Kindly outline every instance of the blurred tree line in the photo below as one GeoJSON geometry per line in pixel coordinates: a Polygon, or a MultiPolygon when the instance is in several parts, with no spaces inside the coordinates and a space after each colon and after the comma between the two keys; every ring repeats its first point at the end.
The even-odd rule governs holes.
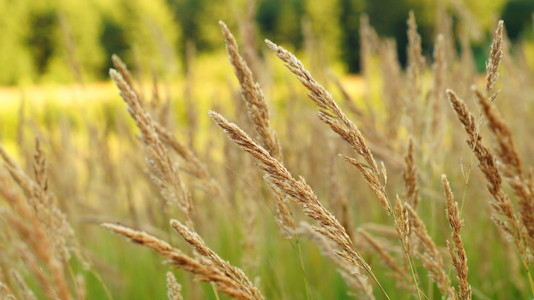
{"type": "MultiPolygon", "coordinates": [[[[200,54],[222,50],[222,40],[217,22],[220,18],[237,31],[238,26],[243,20],[249,0],[102,0],[81,1],[60,0],[0,0],[0,66],[0,84],[15,84],[27,82],[48,81],[62,82],[99,80],[107,77],[111,54],[117,53],[132,65],[149,69],[144,71],[170,75],[180,74],[186,50],[186,44],[194,44],[200,54]]],[[[440,7],[445,9],[452,18],[455,31],[468,27],[471,42],[474,47],[487,45],[490,38],[488,32],[498,18],[504,18],[509,36],[516,40],[527,34],[532,35],[534,0],[332,0],[256,0],[253,13],[259,45],[263,36],[299,51],[306,47],[306,39],[312,37],[319,43],[323,55],[329,59],[342,63],[348,72],[357,72],[359,68],[359,36],[360,16],[364,13],[368,15],[371,24],[381,36],[390,36],[397,40],[398,53],[401,61],[405,61],[406,35],[406,20],[410,9],[415,13],[426,52],[430,53],[436,28],[436,21],[440,7]]]]}

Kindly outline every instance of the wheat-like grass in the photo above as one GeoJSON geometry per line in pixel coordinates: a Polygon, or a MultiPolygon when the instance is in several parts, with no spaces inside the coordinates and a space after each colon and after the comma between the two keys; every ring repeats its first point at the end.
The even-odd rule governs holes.
{"type": "Polygon", "coordinates": [[[429,273],[430,277],[437,285],[443,295],[452,299],[456,296],[456,294],[445,271],[443,262],[443,258],[438,248],[428,232],[426,226],[417,213],[409,204],[404,204],[408,213],[410,221],[410,226],[411,230],[417,239],[422,250],[417,250],[415,253],[418,258],[422,261],[423,265],[429,273]]]}
{"type": "Polygon", "coordinates": [[[356,166],[359,170],[385,210],[392,215],[392,210],[386,194],[384,185],[380,181],[385,175],[379,168],[373,155],[367,144],[366,140],[358,128],[345,114],[334,100],[332,96],[326,89],[313,79],[312,75],[307,71],[299,60],[290,52],[266,39],[266,42],[268,46],[285,64],[290,71],[297,76],[302,85],[308,89],[308,95],[313,102],[320,108],[318,116],[325,123],[335,132],[339,135],[365,160],[366,165],[353,158],[347,157],[343,157],[348,161],[356,166]]]}
{"type": "Polygon", "coordinates": [[[466,104],[460,99],[456,95],[452,90],[447,90],[448,98],[460,121],[463,125],[468,137],[467,142],[477,158],[479,168],[484,175],[487,181],[487,188],[493,199],[491,205],[493,212],[493,220],[500,229],[512,239],[519,253],[523,266],[527,273],[529,282],[532,292],[534,292],[534,281],[529,270],[530,260],[529,258],[531,249],[528,246],[527,242],[528,238],[525,235],[526,229],[517,217],[512,202],[503,190],[502,179],[495,157],[483,143],[479,134],[479,130],[473,116],[469,111],[466,104]]]}
{"type": "Polygon", "coordinates": [[[14,300],[18,299],[13,295],[13,293],[9,287],[5,284],[1,282],[0,283],[0,300],[14,300]]]}
{"type": "Polygon", "coordinates": [[[256,298],[252,295],[243,287],[242,283],[237,281],[213,264],[205,261],[200,262],[188,256],[181,251],[171,246],[166,242],[153,236],[141,231],[137,231],[121,225],[107,223],[103,223],[101,226],[109,230],[126,237],[134,243],[142,245],[151,249],[168,259],[168,263],[175,267],[182,269],[193,274],[197,275],[199,280],[205,282],[211,282],[215,284],[218,290],[233,298],[237,299],[256,300],[262,298],[256,298]]]}
{"type": "Polygon", "coordinates": [[[452,260],[453,265],[457,273],[457,277],[459,282],[459,295],[462,300],[468,300],[472,298],[472,292],[471,287],[468,281],[468,268],[466,251],[461,236],[461,229],[463,225],[463,222],[460,216],[458,205],[454,198],[450,185],[445,174],[441,176],[443,177],[441,178],[445,193],[446,211],[447,218],[452,230],[451,236],[454,243],[447,242],[447,247],[452,260]]]}
{"type": "MultiPolygon", "coordinates": [[[[82,258],[70,219],[85,233],[91,233],[86,223],[95,221],[93,214],[116,213],[123,217],[129,212],[137,225],[152,226],[161,222],[162,212],[154,205],[140,205],[159,191],[166,204],[176,205],[183,215],[169,224],[192,248],[188,255],[160,238],[123,226],[105,222],[104,227],[160,254],[172,266],[193,274],[183,283],[188,296],[195,299],[203,296],[189,280],[195,279],[211,284],[215,293],[238,299],[256,300],[265,298],[258,288],[258,278],[251,278],[243,270],[262,274],[267,297],[298,298],[293,276],[301,270],[308,298],[325,295],[330,285],[339,296],[338,278],[326,278],[321,271],[304,268],[306,262],[318,268],[315,252],[301,251],[300,235],[306,236],[337,269],[353,297],[375,299],[371,277],[383,289],[365,255],[374,256],[383,266],[379,275],[392,277],[387,283],[396,297],[466,299],[489,297],[525,297],[523,276],[527,275],[534,292],[530,271],[534,241],[534,176],[527,159],[521,159],[519,143],[528,147],[528,134],[514,137],[511,129],[527,116],[517,105],[509,107],[518,120],[508,125],[493,104],[498,94],[499,67],[503,63],[514,76],[502,86],[506,96],[526,98],[529,69],[503,54],[506,45],[504,23],[499,21],[494,35],[482,90],[472,91],[481,108],[480,120],[475,119],[461,99],[446,86],[464,92],[477,79],[470,46],[468,11],[459,0],[450,0],[462,21],[462,58],[456,56],[451,22],[445,4],[438,4],[437,31],[432,65],[426,63],[414,13],[410,12],[408,23],[407,70],[400,67],[395,41],[379,38],[364,13],[359,21],[364,110],[357,105],[359,98],[353,98],[335,77],[344,102],[339,104],[321,83],[321,72],[314,78],[294,54],[267,40],[266,44],[297,78],[318,110],[319,122],[307,122],[308,112],[315,110],[292,101],[278,111],[286,123],[281,138],[290,141],[282,154],[281,142],[272,125],[268,102],[259,83],[269,83],[269,65],[263,65],[256,50],[254,27],[254,0],[249,0],[245,20],[237,20],[244,41],[242,50],[225,23],[219,22],[229,58],[241,91],[231,90],[240,128],[213,111],[209,116],[228,135],[223,158],[214,154],[221,141],[197,133],[203,121],[194,114],[207,93],[193,94],[193,49],[187,41],[185,100],[185,118],[187,139],[185,143],[172,132],[173,101],[171,84],[162,92],[158,66],[144,74],[140,71],[135,78],[117,55],[111,57],[116,70],[109,71],[139,132],[149,175],[157,190],[145,184],[139,157],[122,145],[131,128],[127,120],[106,115],[106,129],[101,135],[98,126],[88,125],[88,148],[78,142],[86,137],[75,122],[61,120],[56,133],[54,119],[45,117],[46,131],[32,126],[53,148],[47,159],[39,140],[34,153],[25,149],[24,124],[40,124],[42,120],[25,117],[25,105],[20,105],[16,145],[5,144],[18,147],[24,163],[18,163],[0,145],[0,156],[6,167],[0,171],[0,259],[0,299],[35,299],[39,296],[55,299],[82,299],[95,296],[92,281],[84,282],[87,274],[75,273],[82,258]],[[437,170],[460,177],[446,151],[457,151],[457,134],[450,134],[441,106],[446,95],[467,134],[467,142],[480,169],[489,194],[492,220],[496,223],[499,235],[485,239],[472,238],[479,233],[474,227],[469,240],[462,217],[472,224],[486,226],[468,205],[465,216],[458,206],[447,178],[442,175],[446,211],[435,212],[443,206],[430,202],[439,197],[429,184],[437,170]],[[264,178],[271,190],[276,221],[300,258],[301,269],[282,274],[290,257],[283,255],[277,258],[255,255],[279,246],[271,236],[271,223],[261,219],[262,208],[249,198],[265,198],[265,189],[254,190],[257,181],[251,161],[264,170],[264,178]],[[240,249],[231,260],[241,261],[242,269],[224,259],[197,233],[195,224],[216,235],[226,247],[226,237],[243,234],[240,249]],[[375,212],[359,191],[349,165],[339,167],[325,153],[346,151],[349,145],[357,154],[341,157],[356,167],[379,203],[375,212]],[[225,211],[210,204],[196,206],[193,214],[193,195],[225,202],[225,211]],[[448,224],[452,233],[446,242],[451,264],[437,239],[448,224]],[[486,125],[495,139],[495,152],[481,137],[481,129],[486,125]],[[235,142],[253,158],[245,160],[227,145],[235,142]],[[490,282],[476,276],[478,271],[492,278],[505,270],[509,276],[490,282]],[[152,94],[144,99],[144,78],[152,76],[152,94]],[[241,214],[240,224],[220,220],[221,215],[241,214]],[[518,200],[517,209],[502,182],[507,181],[518,200]],[[466,261],[474,246],[480,250],[481,259],[466,261]],[[391,217],[389,225],[378,224],[385,210],[391,217]],[[209,161],[224,171],[211,173],[204,161],[209,161]],[[310,183],[288,171],[300,168],[310,183]],[[321,121],[342,139],[330,139],[332,132],[323,130],[321,121]],[[287,203],[291,200],[300,211],[293,216],[287,203]],[[220,185],[215,175],[226,175],[227,186],[220,185]],[[504,249],[493,250],[496,240],[505,242],[504,249]],[[410,136],[407,151],[401,151],[404,137],[410,136]],[[202,193],[185,185],[190,180],[197,184],[202,193]],[[344,106],[358,119],[352,121],[343,110],[344,106]],[[403,197],[387,198],[390,193],[405,192],[403,197]],[[201,155],[194,150],[197,143],[206,149],[201,155]],[[296,227],[295,218],[309,218],[296,227]],[[115,203],[101,201],[110,197],[118,199],[115,203]],[[124,195],[130,211],[124,211],[124,195]],[[61,209],[72,213],[68,219],[61,209]],[[428,272],[430,280],[419,277],[428,272]],[[457,280],[450,278],[454,268],[457,280]],[[389,182],[384,162],[388,163],[389,182]]],[[[303,21],[305,43],[311,59],[311,69],[323,70],[321,47],[325,46],[314,36],[308,19],[303,21]]],[[[484,190],[469,188],[470,169],[466,172],[461,165],[466,187],[462,201],[478,205],[484,190]]],[[[181,288],[172,272],[167,273],[167,298],[182,299],[181,288]]],[[[287,81],[290,100],[299,98],[291,81],[287,81]]],[[[139,55],[134,49],[138,70],[146,67],[139,55]]],[[[94,248],[97,236],[88,234],[87,245],[94,248]]],[[[157,42],[165,42],[154,25],[157,42]]],[[[530,124],[520,124],[527,134],[530,124]]],[[[521,109],[528,108],[528,102],[522,100],[521,109]]],[[[105,270],[110,268],[95,260],[105,270]]]]}
{"type": "Polygon", "coordinates": [[[238,46],[234,37],[224,22],[218,21],[225,39],[229,59],[234,69],[235,74],[241,86],[241,94],[247,108],[250,119],[253,123],[261,145],[275,158],[281,159],[281,147],[277,140],[276,135],[270,126],[269,115],[269,110],[264,95],[260,86],[255,80],[252,73],[244,59],[240,56],[238,46]]]}
{"type": "Polygon", "coordinates": [[[193,210],[191,195],[186,186],[180,174],[177,162],[171,157],[167,149],[161,141],[156,131],[153,119],[144,109],[141,104],[138,94],[132,88],[120,73],[111,68],[110,75],[119,89],[121,96],[128,106],[128,111],[140,130],[146,155],[146,160],[150,168],[152,179],[159,189],[162,196],[168,204],[175,204],[180,208],[184,215],[189,226],[193,226],[192,214],[193,210]]]}
{"type": "Polygon", "coordinates": [[[169,300],[183,300],[182,294],[181,293],[182,287],[177,281],[173,273],[169,271],[169,272],[166,273],[167,289],[167,296],[169,300]]]}
{"type": "MultiPolygon", "coordinates": [[[[241,86],[241,95],[246,105],[248,115],[253,124],[261,146],[265,148],[272,156],[282,162],[282,157],[281,146],[275,132],[270,126],[269,111],[263,92],[259,84],[254,79],[253,74],[245,60],[240,56],[237,43],[233,35],[223,21],[219,22],[226,44],[226,48],[229,55],[229,59],[234,69],[235,74],[241,86]]],[[[276,201],[276,218],[284,236],[288,237],[292,237],[295,230],[295,225],[292,216],[283,196],[277,193],[278,189],[274,189],[276,201]]]]}
{"type": "Polygon", "coordinates": [[[210,111],[210,118],[220,127],[225,131],[229,138],[239,145],[242,149],[252,155],[260,164],[260,166],[266,173],[265,177],[271,184],[275,186],[297,203],[310,218],[319,222],[320,226],[313,228],[335,243],[340,249],[335,253],[345,260],[345,262],[357,268],[363,269],[376,280],[376,278],[372,272],[370,267],[363,258],[353,247],[350,238],[343,227],[338,221],[321,203],[311,188],[301,176],[297,181],[290,173],[283,164],[270,155],[268,151],[261,147],[236,125],[227,121],[224,117],[217,113],[210,111]]]}
{"type": "Polygon", "coordinates": [[[521,224],[515,214],[513,206],[508,196],[504,193],[502,185],[502,178],[498,169],[496,159],[486,146],[482,142],[478,127],[473,116],[469,111],[466,104],[451,90],[447,90],[448,98],[460,121],[463,125],[468,137],[466,141],[474,153],[478,161],[478,166],[485,176],[488,183],[487,188],[494,200],[491,204],[494,212],[494,220],[499,228],[503,230],[512,237],[521,255],[525,256],[525,243],[521,224]]]}
{"type": "Polygon", "coordinates": [[[112,56],[112,62],[117,71],[122,75],[124,80],[128,86],[129,86],[133,89],[135,86],[133,77],[130,72],[127,66],[118,55],[114,54],[112,56]]]}
{"type": "Polygon", "coordinates": [[[404,183],[406,191],[406,198],[409,204],[415,209],[418,207],[420,199],[419,195],[418,178],[417,168],[415,164],[415,158],[414,160],[415,152],[413,138],[410,138],[409,140],[407,152],[405,158],[405,166],[403,174],[404,183]]]}
{"type": "MultiPolygon", "coordinates": [[[[152,127],[162,142],[168,146],[175,152],[182,157],[188,166],[188,171],[204,183],[205,183],[209,191],[215,196],[219,198],[224,197],[220,186],[218,183],[210,173],[206,166],[190,147],[187,146],[179,140],[164,126],[157,121],[150,117],[149,117],[145,123],[151,123],[144,126],[147,127],[152,127]]],[[[142,96],[135,88],[132,75],[124,62],[117,55],[113,55],[112,60],[117,72],[121,75],[126,84],[135,95],[137,99],[131,101],[135,101],[138,108],[136,108],[137,114],[140,114],[144,109],[142,105],[142,96]]],[[[150,140],[156,140],[153,136],[150,140]]],[[[157,99],[160,97],[154,97],[157,99]]]]}
{"type": "Polygon", "coordinates": [[[33,166],[35,180],[30,178],[7,153],[0,145],[0,155],[4,160],[6,168],[11,176],[24,193],[28,205],[32,210],[31,214],[27,209],[17,198],[16,194],[3,193],[17,209],[20,217],[28,217],[32,215],[38,219],[26,218],[34,221],[32,223],[20,222],[24,219],[11,218],[12,224],[18,224],[16,227],[28,245],[31,245],[31,251],[21,252],[28,260],[34,261],[32,271],[46,287],[49,294],[56,294],[63,299],[71,299],[72,297],[66,273],[66,265],[71,257],[71,252],[75,252],[80,259],[85,263],[79,252],[78,245],[74,237],[74,232],[64,213],[53,203],[48,192],[48,178],[46,172],[46,160],[40,146],[39,140],[37,140],[33,166]],[[46,265],[52,276],[54,284],[50,286],[50,282],[38,266],[37,259],[46,265]]]}
{"type": "Polygon", "coordinates": [[[525,174],[523,165],[516,146],[511,130],[497,109],[485,95],[477,89],[474,89],[475,95],[488,122],[489,127],[495,138],[498,145],[497,154],[502,163],[503,175],[508,181],[519,201],[521,218],[523,225],[526,229],[529,237],[530,246],[534,247],[534,182],[531,177],[525,174]]]}
{"type": "Polygon", "coordinates": [[[264,298],[256,287],[252,283],[241,269],[233,266],[227,261],[223,259],[215,252],[208,247],[200,236],[195,232],[189,229],[189,228],[178,221],[174,219],[170,221],[171,226],[183,237],[185,241],[192,245],[199,254],[210,260],[228,277],[239,284],[241,290],[253,299],[259,300],[264,298]]]}
{"type": "Polygon", "coordinates": [[[490,55],[488,60],[486,64],[486,71],[485,92],[490,101],[493,102],[496,98],[498,91],[494,93],[494,86],[498,78],[499,74],[498,70],[503,56],[503,39],[504,23],[501,19],[498,23],[494,38],[491,46],[490,55]]]}

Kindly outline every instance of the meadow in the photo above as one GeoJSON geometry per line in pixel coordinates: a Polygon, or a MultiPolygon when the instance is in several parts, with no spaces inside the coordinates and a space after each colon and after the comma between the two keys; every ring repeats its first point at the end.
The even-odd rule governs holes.
{"type": "Polygon", "coordinates": [[[534,191],[533,158],[534,75],[528,45],[513,45],[507,38],[503,22],[496,22],[487,52],[486,72],[478,73],[466,36],[455,36],[450,23],[441,21],[431,57],[423,55],[415,15],[408,16],[407,66],[400,64],[394,40],[378,35],[364,16],[360,21],[362,75],[344,75],[338,66],[323,59],[317,38],[310,34],[305,51],[294,54],[269,39],[262,45],[237,33],[248,32],[219,23],[226,48],[208,56],[191,54],[186,61],[187,74],[182,78],[160,76],[141,65],[127,65],[115,55],[108,82],[53,86],[2,88],[0,110],[0,154],[5,162],[0,171],[0,299],[419,299],[528,299],[534,296],[531,252],[534,246],[534,191]]]}

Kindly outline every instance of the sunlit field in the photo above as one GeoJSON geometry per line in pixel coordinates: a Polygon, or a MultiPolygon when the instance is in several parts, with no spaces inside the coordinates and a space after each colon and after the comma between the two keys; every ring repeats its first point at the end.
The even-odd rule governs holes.
{"type": "MultiPolygon", "coordinates": [[[[338,49],[314,31],[342,35],[345,24],[328,28],[309,3],[296,44],[288,42],[294,32],[287,28],[262,36],[261,17],[269,7],[261,1],[242,1],[233,8],[243,13],[242,19],[229,18],[228,25],[215,19],[203,25],[197,49],[190,41],[180,53],[167,39],[179,40],[186,30],[170,29],[173,19],[159,0],[147,16],[133,41],[150,37],[156,50],[134,43],[96,64],[107,48],[90,58],[72,23],[75,10],[51,14],[54,26],[44,21],[39,27],[56,26],[65,38],[63,61],[51,54],[47,68],[36,66],[0,75],[0,157],[0,299],[422,299],[531,299],[534,295],[533,266],[534,232],[534,206],[533,141],[534,91],[533,18],[515,39],[508,36],[507,22],[478,17],[471,2],[453,1],[446,7],[436,6],[436,23],[430,32],[427,15],[411,12],[403,16],[402,41],[380,33],[382,25],[361,12],[353,18],[358,27],[357,65],[352,66],[343,49],[338,49]]],[[[47,44],[36,38],[34,50],[47,44]]],[[[87,18],[100,16],[88,8],[87,18]]]]}

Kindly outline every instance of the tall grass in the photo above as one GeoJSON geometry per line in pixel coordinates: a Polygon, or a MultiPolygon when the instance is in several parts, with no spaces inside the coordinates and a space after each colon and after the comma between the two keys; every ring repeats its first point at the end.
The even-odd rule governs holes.
{"type": "MultiPolygon", "coordinates": [[[[502,20],[496,26],[485,75],[475,73],[467,32],[458,33],[464,47],[457,52],[450,21],[439,25],[432,57],[423,55],[415,15],[407,16],[408,64],[404,70],[396,58],[394,41],[378,36],[365,16],[360,20],[364,90],[357,94],[324,65],[310,72],[296,54],[266,39],[266,47],[255,45],[252,18],[240,25],[244,35],[242,47],[225,23],[219,22],[229,61],[223,73],[225,84],[215,83],[220,90],[199,102],[209,85],[190,70],[181,87],[184,97],[173,95],[173,83],[155,74],[150,84],[139,79],[118,56],[113,56],[110,75],[125,105],[102,108],[102,118],[76,111],[80,121],[72,122],[58,114],[41,127],[40,116],[22,107],[11,139],[4,138],[0,153],[5,165],[0,172],[0,236],[0,299],[147,299],[167,297],[171,299],[340,299],[351,297],[366,299],[525,299],[534,296],[531,262],[534,243],[534,179],[531,166],[534,75],[524,62],[522,53],[507,41],[502,20]],[[117,235],[146,248],[131,246],[117,235]]],[[[189,50],[187,66],[196,66],[193,50],[189,50]]]]}

